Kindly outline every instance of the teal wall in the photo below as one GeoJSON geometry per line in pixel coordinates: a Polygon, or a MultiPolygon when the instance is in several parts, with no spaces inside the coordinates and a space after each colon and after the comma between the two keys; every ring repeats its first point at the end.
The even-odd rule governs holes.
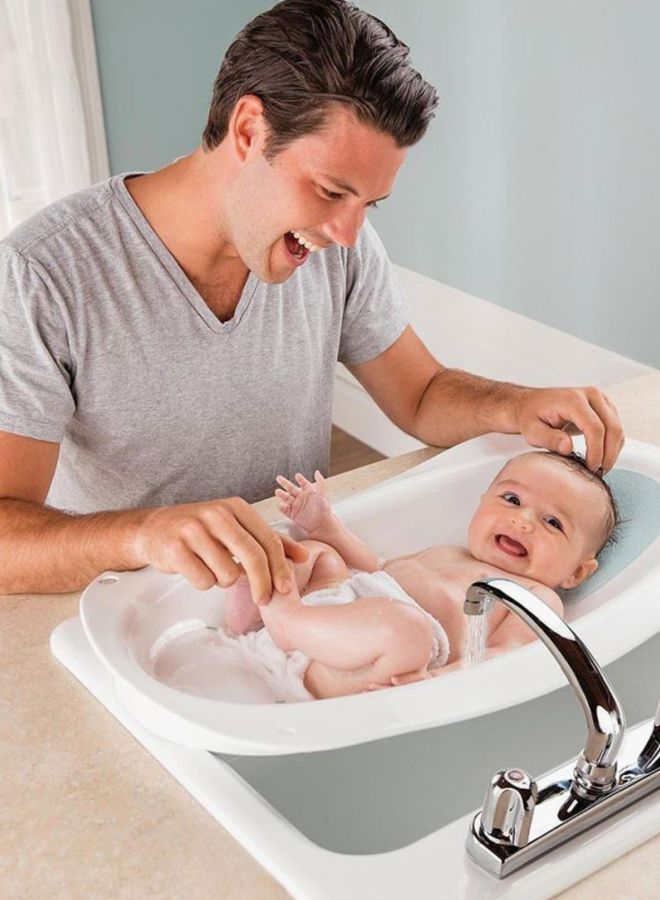
{"type": "MultiPolygon", "coordinates": [[[[410,152],[393,196],[371,215],[394,261],[446,283],[646,363],[660,367],[660,107],[658,102],[660,6],[655,0],[461,0],[364,0],[363,7],[387,22],[412,47],[414,63],[438,89],[442,104],[425,140],[410,152]]],[[[155,0],[92,0],[112,171],[157,167],[196,146],[205,120],[212,81],[226,46],[244,23],[270,3],[155,0]]]]}
{"type": "Polygon", "coordinates": [[[91,0],[92,11],[111,172],[146,170],[157,168],[194,149],[200,142],[212,93],[212,84],[227,46],[245,23],[271,5],[263,0],[91,0]]]}

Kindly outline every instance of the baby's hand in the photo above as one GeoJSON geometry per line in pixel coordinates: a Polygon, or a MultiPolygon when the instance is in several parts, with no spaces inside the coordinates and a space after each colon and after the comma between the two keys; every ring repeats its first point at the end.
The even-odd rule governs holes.
{"type": "Polygon", "coordinates": [[[324,478],[318,470],[314,474],[315,482],[311,482],[299,473],[295,475],[297,486],[281,475],[275,479],[281,485],[281,489],[276,489],[275,494],[278,499],[278,506],[281,512],[310,535],[322,528],[331,520],[331,506],[325,492],[324,478]]]}
{"type": "Polygon", "coordinates": [[[442,667],[435,667],[428,669],[426,668],[413,672],[391,677],[391,683],[393,686],[397,686],[414,683],[423,680],[427,680],[444,673],[442,667]]]}

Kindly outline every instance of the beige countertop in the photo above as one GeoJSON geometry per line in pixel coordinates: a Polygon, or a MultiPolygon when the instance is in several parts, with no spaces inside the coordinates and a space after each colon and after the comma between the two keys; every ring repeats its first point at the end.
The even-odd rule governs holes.
{"type": "MultiPolygon", "coordinates": [[[[58,623],[77,614],[79,593],[0,597],[0,744],[3,756],[0,784],[0,897],[37,898],[217,898],[273,900],[289,896],[135,739],[50,655],[49,636],[58,623]]],[[[660,878],[660,835],[560,895],[564,900],[655,899],[660,878]]],[[[660,445],[660,372],[641,376],[607,391],[618,407],[629,437],[660,445]]],[[[359,491],[434,455],[438,451],[423,449],[330,479],[331,494],[335,499],[359,491]]],[[[271,500],[257,506],[272,521],[276,512],[271,500]]]]}

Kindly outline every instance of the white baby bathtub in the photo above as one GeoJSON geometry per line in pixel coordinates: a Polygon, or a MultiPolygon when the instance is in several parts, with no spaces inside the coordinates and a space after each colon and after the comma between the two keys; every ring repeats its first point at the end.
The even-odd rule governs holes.
{"type": "MultiPolygon", "coordinates": [[[[268,684],[236,656],[218,651],[216,630],[223,622],[223,590],[197,591],[179,576],[164,575],[149,567],[132,573],[105,572],[83,592],[80,619],[91,646],[112,675],[118,698],[129,713],[151,732],[180,744],[225,753],[252,755],[282,754],[333,749],[467,719],[518,704],[561,687],[566,680],[549,652],[539,641],[472,667],[413,685],[329,700],[283,704],[275,703],[268,684]]],[[[602,559],[601,569],[574,600],[567,601],[567,618],[602,666],[619,657],[660,631],[660,448],[629,441],[616,467],[626,496],[619,499],[629,521],[624,528],[624,539],[602,559]]],[[[458,446],[395,479],[336,505],[334,510],[384,558],[435,544],[465,544],[466,527],[482,492],[505,460],[530,448],[517,436],[488,435],[458,446]]]]}

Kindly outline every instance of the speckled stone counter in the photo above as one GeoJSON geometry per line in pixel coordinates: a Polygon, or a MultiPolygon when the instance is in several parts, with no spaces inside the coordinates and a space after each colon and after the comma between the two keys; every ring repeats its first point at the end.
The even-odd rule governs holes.
{"type": "MultiPolygon", "coordinates": [[[[289,896],[51,655],[48,638],[58,623],[77,614],[79,593],[64,595],[33,595],[0,597],[0,743],[2,754],[2,776],[0,780],[0,896],[16,900],[42,898],[179,898],[245,900],[272,900],[289,896]]],[[[660,835],[560,895],[565,900],[647,900],[656,899],[660,882],[660,835]]],[[[660,372],[645,375],[607,390],[617,405],[629,437],[660,445],[660,372]]],[[[422,449],[329,479],[330,494],[335,500],[375,484],[433,456],[438,450],[422,449]]],[[[272,500],[257,505],[270,521],[278,516],[272,500]]]]}

